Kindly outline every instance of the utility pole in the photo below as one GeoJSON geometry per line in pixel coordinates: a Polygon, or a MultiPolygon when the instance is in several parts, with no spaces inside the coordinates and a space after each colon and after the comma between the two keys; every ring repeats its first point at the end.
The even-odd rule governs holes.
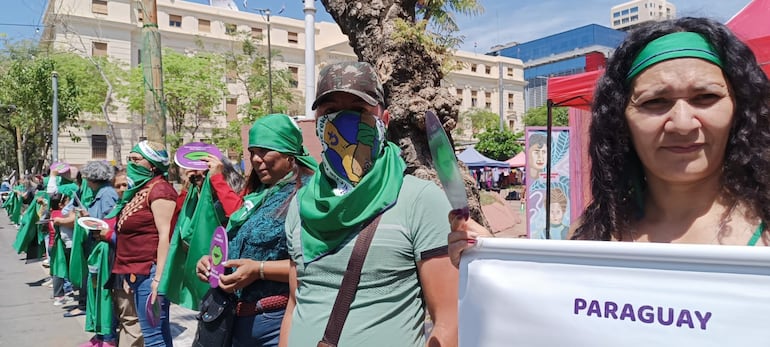
{"type": "MultiPolygon", "coordinates": [[[[500,131],[504,131],[504,109],[503,105],[504,99],[504,92],[503,69],[503,65],[502,60],[498,60],[498,69],[499,75],[498,79],[499,87],[498,85],[499,103],[499,123],[500,131]]],[[[498,59],[502,59],[502,56],[498,56],[498,59]]]]}
{"type": "Polygon", "coordinates": [[[58,126],[59,128],[58,119],[58,74],[55,70],[52,74],[53,104],[52,105],[52,163],[58,162],[58,126]]]}
{"type": "Polygon", "coordinates": [[[156,0],[142,0],[142,7],[144,24],[142,30],[143,41],[142,60],[145,94],[145,120],[147,131],[145,133],[149,141],[161,144],[165,147],[166,143],[166,124],[165,111],[162,105],[164,98],[163,93],[161,47],[161,40],[158,28],[157,5],[156,0]]]}
{"type": "Polygon", "coordinates": [[[316,10],[314,6],[314,0],[304,0],[305,26],[305,117],[308,119],[314,119],[314,113],[312,109],[312,104],[315,98],[315,26],[315,18],[316,10]]]}

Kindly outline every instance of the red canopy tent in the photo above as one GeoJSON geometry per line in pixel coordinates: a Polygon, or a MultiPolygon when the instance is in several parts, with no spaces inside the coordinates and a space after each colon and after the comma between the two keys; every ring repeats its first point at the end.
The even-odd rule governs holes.
{"type": "Polygon", "coordinates": [[[770,25],[768,25],[768,18],[770,18],[770,0],[754,0],[748,4],[732,18],[726,24],[733,32],[751,48],[765,73],[770,77],[770,25]]]}

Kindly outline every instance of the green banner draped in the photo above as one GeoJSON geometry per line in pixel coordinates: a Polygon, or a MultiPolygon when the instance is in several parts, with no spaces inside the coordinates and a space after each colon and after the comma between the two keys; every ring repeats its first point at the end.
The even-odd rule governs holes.
{"type": "MultiPolygon", "coordinates": [[[[19,255],[23,252],[27,253],[27,259],[39,258],[43,255],[45,248],[44,242],[40,238],[43,225],[37,224],[40,216],[39,213],[43,207],[35,202],[29,205],[20,222],[20,226],[13,246],[19,255]]],[[[35,201],[40,197],[47,197],[46,192],[38,192],[35,196],[35,201]]]]}
{"type": "Polygon", "coordinates": [[[61,238],[60,232],[56,226],[57,231],[54,244],[49,255],[51,260],[50,261],[50,274],[57,277],[64,278],[68,278],[68,267],[66,253],[66,246],[64,242],[61,238]]]}
{"type": "Polygon", "coordinates": [[[109,257],[109,244],[106,242],[98,242],[95,246],[88,259],[88,266],[89,270],[88,281],[88,294],[86,311],[85,328],[86,331],[104,335],[113,333],[112,329],[113,311],[113,305],[109,289],[106,289],[111,273],[109,257]]]}
{"type": "MultiPolygon", "coordinates": [[[[188,195],[178,220],[172,240],[166,265],[166,269],[159,285],[159,293],[163,293],[168,300],[186,308],[197,310],[200,301],[209,288],[209,284],[198,279],[196,275],[196,265],[201,256],[209,254],[210,244],[215,228],[227,222],[221,207],[215,205],[209,178],[207,176],[202,185],[201,191],[194,208],[190,209],[195,198],[188,195]]],[[[193,191],[189,194],[195,195],[193,191]]]]}
{"type": "Polygon", "coordinates": [[[82,280],[87,271],[87,264],[86,260],[88,255],[84,254],[84,242],[89,236],[87,230],[80,226],[76,219],[73,230],[72,246],[71,250],[69,268],[68,266],[69,279],[75,288],[82,288],[83,286],[82,280]]]}

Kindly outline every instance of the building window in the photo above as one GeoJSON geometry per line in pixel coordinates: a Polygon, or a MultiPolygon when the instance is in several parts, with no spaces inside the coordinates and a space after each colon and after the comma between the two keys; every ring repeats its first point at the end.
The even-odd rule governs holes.
{"type": "Polygon", "coordinates": [[[295,66],[290,66],[289,69],[291,75],[291,79],[290,84],[292,88],[298,88],[298,84],[299,68],[295,66]]]}
{"type": "Polygon", "coordinates": [[[477,91],[471,91],[471,107],[477,107],[478,105],[477,95],[477,91]]]}
{"type": "Polygon", "coordinates": [[[639,20],[638,15],[632,15],[630,18],[631,21],[634,22],[632,21],[637,21],[639,20]]]}
{"type": "Polygon", "coordinates": [[[613,25],[614,25],[616,26],[621,24],[620,21],[621,20],[615,20],[614,22],[613,20],[613,25]]]}
{"type": "Polygon", "coordinates": [[[237,121],[238,118],[237,113],[237,98],[227,98],[226,105],[226,118],[227,122],[230,122],[237,121]]]}
{"type": "Polygon", "coordinates": [[[200,19],[198,19],[198,31],[201,32],[210,32],[210,20],[200,19]]]}
{"type": "Polygon", "coordinates": [[[485,66],[485,74],[489,75],[490,73],[491,75],[491,67],[489,66],[485,66]]]}
{"type": "Polygon", "coordinates": [[[625,24],[629,23],[629,18],[623,18],[622,21],[623,24],[625,24]]]}
{"type": "Polygon", "coordinates": [[[137,15],[136,17],[138,22],[141,23],[143,22],[143,16],[144,12],[140,9],[137,9],[137,15]]]}
{"type": "Polygon", "coordinates": [[[475,64],[471,64],[471,72],[475,72],[474,73],[477,71],[477,65],[475,64]]]}
{"type": "Polygon", "coordinates": [[[92,0],[92,13],[96,14],[100,14],[107,15],[108,13],[108,8],[107,1],[105,0],[92,0]]]}
{"type": "Polygon", "coordinates": [[[94,41],[93,43],[92,41],[92,56],[96,57],[100,57],[107,56],[107,50],[108,44],[104,42],[98,42],[94,41]]]}
{"type": "Polygon", "coordinates": [[[174,27],[181,28],[182,22],[182,17],[179,15],[169,15],[169,25],[170,27],[174,27]]]}
{"type": "Polygon", "coordinates": [[[490,109],[491,109],[492,105],[491,100],[492,100],[491,93],[492,92],[485,92],[485,108],[490,109]]]}
{"type": "Polygon", "coordinates": [[[225,33],[228,35],[235,35],[237,31],[237,26],[236,24],[226,23],[225,26],[225,33]]]}
{"type": "Polygon", "coordinates": [[[509,120],[508,127],[510,129],[514,129],[515,123],[515,121],[513,120],[509,120]]]}
{"type": "Polygon", "coordinates": [[[288,43],[293,44],[298,44],[298,33],[296,32],[288,32],[288,43]]]}
{"type": "Polygon", "coordinates": [[[613,15],[614,18],[620,17],[620,12],[614,12],[613,15]]]}
{"type": "Polygon", "coordinates": [[[630,13],[637,13],[638,11],[638,7],[634,6],[636,7],[632,7],[630,10],[630,13]]]}
{"type": "Polygon", "coordinates": [[[143,50],[139,49],[137,51],[137,64],[140,65],[141,65],[142,61],[142,51],[143,50]]]}
{"type": "Polygon", "coordinates": [[[514,107],[514,94],[510,93],[509,92],[507,100],[508,108],[509,109],[513,109],[514,107]]]}
{"type": "Polygon", "coordinates": [[[261,39],[263,36],[262,29],[260,28],[251,27],[251,35],[253,39],[261,39]]]}
{"type": "Polygon", "coordinates": [[[91,135],[91,141],[92,159],[106,159],[107,149],[107,135],[99,135],[93,134],[95,135],[91,135]]]}
{"type": "Polygon", "coordinates": [[[510,78],[514,77],[514,69],[510,67],[508,67],[507,70],[507,77],[512,77],[510,78]]]}
{"type": "Polygon", "coordinates": [[[629,10],[627,9],[625,9],[621,11],[622,16],[623,15],[627,15],[629,14],[629,10]]]}

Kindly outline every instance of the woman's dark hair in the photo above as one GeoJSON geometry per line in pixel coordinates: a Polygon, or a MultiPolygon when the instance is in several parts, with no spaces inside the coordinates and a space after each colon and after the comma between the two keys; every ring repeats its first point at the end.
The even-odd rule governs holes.
{"type": "Polygon", "coordinates": [[[223,163],[223,168],[222,173],[226,181],[231,188],[235,192],[240,192],[245,188],[246,182],[243,176],[235,167],[229,159],[223,157],[219,159],[223,163]]]}
{"type": "Polygon", "coordinates": [[[65,197],[63,194],[56,192],[58,193],[54,193],[49,196],[49,208],[52,210],[57,210],[63,208],[60,206],[65,197]]]}
{"type": "Polygon", "coordinates": [[[770,88],[767,77],[757,63],[753,52],[723,25],[711,19],[689,17],[645,25],[631,32],[609,60],[604,74],[598,83],[593,102],[589,150],[591,162],[591,186],[592,200],[584,212],[581,225],[575,231],[574,239],[601,240],[621,239],[623,230],[628,230],[632,223],[643,216],[645,181],[642,164],[633,146],[625,112],[631,93],[631,87],[625,80],[635,56],[651,41],[672,32],[693,32],[702,34],[713,46],[723,62],[722,70],[731,88],[735,107],[734,118],[725,152],[721,179],[722,195],[731,206],[738,202],[744,203],[758,217],[765,221],[770,220],[770,134],[769,114],[770,88]]]}

